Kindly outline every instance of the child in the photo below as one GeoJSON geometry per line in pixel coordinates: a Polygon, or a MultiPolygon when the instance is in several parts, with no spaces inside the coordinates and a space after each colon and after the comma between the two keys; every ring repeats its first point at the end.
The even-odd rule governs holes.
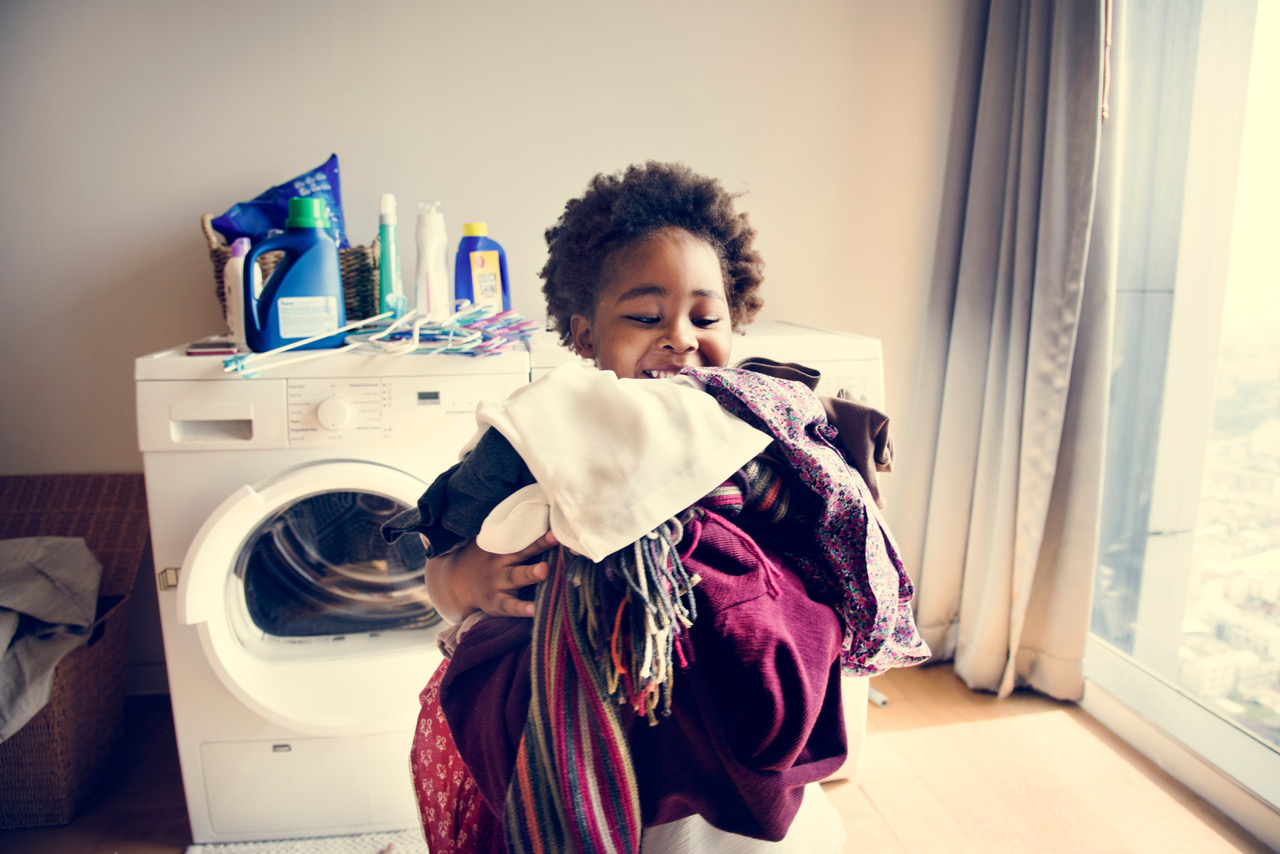
{"type": "Polygon", "coordinates": [[[425,689],[413,763],[425,830],[434,851],[502,851],[561,850],[662,850],[840,850],[840,822],[815,784],[842,765],[846,748],[839,684],[840,667],[868,674],[928,656],[907,609],[911,591],[867,485],[875,465],[843,459],[832,443],[838,438],[803,369],[757,360],[758,373],[728,370],[732,337],[760,308],[761,261],[752,246],[754,232],[719,184],[678,165],[650,164],[596,179],[547,232],[549,259],[542,272],[549,314],[563,341],[601,370],[595,375],[570,364],[478,414],[484,429],[463,461],[438,478],[413,511],[388,526],[388,537],[415,530],[429,540],[428,592],[437,609],[455,625],[443,642],[451,658],[425,689]]]}

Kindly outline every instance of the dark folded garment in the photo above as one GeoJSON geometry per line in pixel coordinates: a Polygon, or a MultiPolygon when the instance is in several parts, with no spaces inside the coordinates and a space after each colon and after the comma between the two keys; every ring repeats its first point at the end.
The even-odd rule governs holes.
{"type": "MultiPolygon", "coordinates": [[[[712,512],[691,523],[685,541],[685,568],[702,576],[696,589],[698,618],[689,632],[692,653],[688,667],[675,672],[671,715],[654,726],[623,709],[645,826],[661,824],[698,813],[721,830],[764,839],[782,839],[799,808],[803,787],[838,770],[847,754],[840,689],[839,655],[843,630],[832,609],[809,598],[799,577],[774,556],[761,553],[742,530],[712,512]]],[[[455,652],[442,686],[442,704],[459,749],[490,807],[501,816],[529,706],[531,620],[489,617],[470,629],[455,652]]]]}

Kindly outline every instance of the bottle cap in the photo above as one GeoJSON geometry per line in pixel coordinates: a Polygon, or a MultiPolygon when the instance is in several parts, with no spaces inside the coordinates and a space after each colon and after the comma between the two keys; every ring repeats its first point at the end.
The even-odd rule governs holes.
{"type": "Polygon", "coordinates": [[[487,222],[473,222],[463,224],[463,237],[482,236],[487,236],[487,222]]]}
{"type": "Polygon", "coordinates": [[[322,199],[311,197],[294,197],[289,199],[289,212],[285,224],[287,228],[297,227],[306,228],[328,228],[329,224],[326,207],[322,199]]]}
{"type": "Polygon", "coordinates": [[[251,240],[247,237],[239,237],[234,240],[230,247],[230,257],[235,258],[242,258],[247,255],[251,247],[251,240]]]}

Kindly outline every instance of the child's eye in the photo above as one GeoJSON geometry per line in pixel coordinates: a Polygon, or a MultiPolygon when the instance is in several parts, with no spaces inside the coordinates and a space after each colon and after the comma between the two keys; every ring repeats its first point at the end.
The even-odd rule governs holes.
{"type": "Polygon", "coordinates": [[[709,317],[707,318],[695,318],[691,321],[697,326],[704,328],[713,326],[721,321],[721,318],[715,317],[709,317]]]}
{"type": "Polygon", "coordinates": [[[646,316],[634,315],[625,317],[629,320],[645,325],[653,325],[659,322],[660,318],[656,316],[646,316]]]}

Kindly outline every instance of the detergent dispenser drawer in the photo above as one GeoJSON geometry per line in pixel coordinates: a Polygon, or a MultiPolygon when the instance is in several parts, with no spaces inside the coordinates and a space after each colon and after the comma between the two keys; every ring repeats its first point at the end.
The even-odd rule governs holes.
{"type": "Polygon", "coordinates": [[[143,452],[181,451],[257,450],[287,447],[289,435],[285,380],[260,380],[238,382],[174,381],[141,382],[137,384],[137,403],[139,446],[143,452]]]}

